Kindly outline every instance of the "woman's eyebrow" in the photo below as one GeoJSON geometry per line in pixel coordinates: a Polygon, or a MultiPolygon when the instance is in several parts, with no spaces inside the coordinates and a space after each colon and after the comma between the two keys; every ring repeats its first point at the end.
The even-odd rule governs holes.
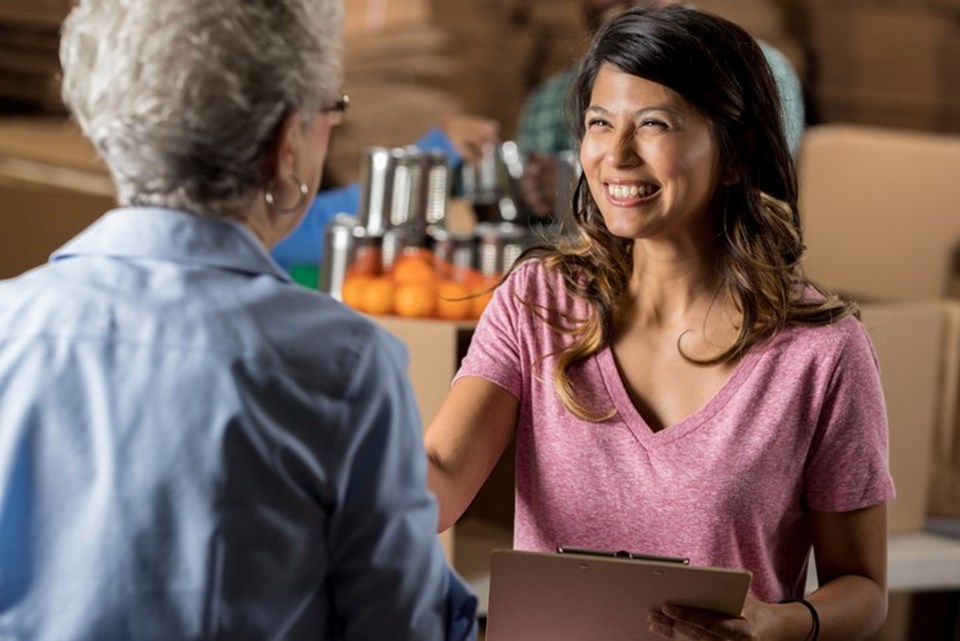
{"type": "MultiPolygon", "coordinates": [[[[645,115],[652,112],[664,112],[679,117],[683,115],[682,111],[670,105],[654,105],[640,108],[633,112],[634,117],[645,115]]],[[[593,112],[603,115],[607,115],[613,112],[600,105],[591,105],[586,109],[585,113],[589,113],[593,112]]]]}

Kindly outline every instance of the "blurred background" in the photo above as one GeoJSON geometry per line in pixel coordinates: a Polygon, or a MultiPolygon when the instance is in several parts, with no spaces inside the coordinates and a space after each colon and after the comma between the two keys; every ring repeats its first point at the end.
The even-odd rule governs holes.
{"type": "MultiPolygon", "coordinates": [[[[698,7],[724,15],[784,53],[803,82],[807,127],[799,153],[802,215],[806,226],[809,273],[823,283],[859,300],[878,352],[890,414],[892,469],[899,493],[891,508],[891,616],[879,640],[960,641],[960,212],[960,0],[698,0],[698,7]]],[[[332,138],[326,187],[357,181],[362,150],[369,146],[395,147],[411,143],[449,114],[473,114],[498,120],[504,140],[515,136],[518,113],[529,91],[577,58],[587,44],[579,0],[348,0],[345,39],[346,87],[352,101],[348,118],[332,138]]],[[[58,96],[58,30],[70,0],[0,0],[0,278],[11,277],[44,261],[51,252],[114,204],[105,170],[65,114],[58,96]]],[[[503,461],[447,547],[459,568],[483,592],[487,550],[494,545],[509,546],[512,509],[511,461],[503,461]]],[[[435,409],[426,399],[443,395],[469,338],[470,326],[389,321],[387,326],[409,343],[412,375],[425,421],[435,409]]]]}
{"type": "MultiPolygon", "coordinates": [[[[521,104],[528,91],[581,53],[586,45],[579,0],[347,0],[346,48],[347,86],[353,100],[351,117],[336,138],[331,171],[345,180],[355,179],[358,150],[365,145],[401,145],[412,141],[445,114],[464,111],[497,119],[510,138],[521,104]]],[[[696,5],[729,18],[785,53],[804,83],[809,123],[845,122],[960,134],[960,3],[956,0],[702,0],[696,5]]],[[[69,0],[0,0],[0,109],[5,114],[58,114],[61,110],[56,86],[58,27],[70,4],[69,0]]]]}

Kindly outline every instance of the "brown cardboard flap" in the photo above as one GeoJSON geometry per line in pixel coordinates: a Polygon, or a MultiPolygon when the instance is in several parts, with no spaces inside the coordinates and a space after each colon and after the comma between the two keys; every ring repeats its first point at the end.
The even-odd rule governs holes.
{"type": "Polygon", "coordinates": [[[940,301],[915,303],[874,303],[861,305],[862,320],[873,341],[879,359],[882,383],[888,412],[890,435],[890,466],[898,494],[888,508],[888,530],[893,531],[922,530],[928,508],[929,486],[933,464],[934,441],[942,399],[941,356],[946,322],[945,304],[940,301]]]}
{"type": "Polygon", "coordinates": [[[953,254],[960,245],[960,136],[934,135],[855,126],[823,126],[807,128],[799,154],[800,203],[808,249],[805,265],[810,276],[831,288],[878,300],[927,300],[942,297],[947,292],[953,254]]]}
{"type": "Polygon", "coordinates": [[[948,301],[944,303],[945,315],[945,326],[941,365],[941,396],[935,438],[929,509],[930,514],[960,517],[960,399],[960,333],[960,302],[948,301]]]}

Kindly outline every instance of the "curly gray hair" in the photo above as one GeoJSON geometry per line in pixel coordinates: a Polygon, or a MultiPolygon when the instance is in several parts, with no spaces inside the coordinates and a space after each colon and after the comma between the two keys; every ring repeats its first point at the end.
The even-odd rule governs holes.
{"type": "Polygon", "coordinates": [[[284,117],[294,109],[310,114],[339,97],[341,89],[341,28],[343,9],[339,0],[80,0],[63,24],[60,49],[63,71],[62,98],[111,171],[120,204],[172,207],[212,217],[237,217],[268,180],[269,165],[266,159],[284,117]]]}

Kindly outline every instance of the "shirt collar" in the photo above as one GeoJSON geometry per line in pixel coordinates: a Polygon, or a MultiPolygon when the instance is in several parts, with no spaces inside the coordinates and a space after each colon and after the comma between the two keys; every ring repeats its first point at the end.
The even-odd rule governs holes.
{"type": "Polygon", "coordinates": [[[207,266],[251,274],[265,274],[287,282],[292,282],[287,272],[273,260],[256,237],[247,228],[236,222],[209,218],[171,209],[148,207],[125,207],[109,211],[92,225],[51,255],[51,262],[84,255],[95,255],[131,258],[148,258],[207,266]]]}

